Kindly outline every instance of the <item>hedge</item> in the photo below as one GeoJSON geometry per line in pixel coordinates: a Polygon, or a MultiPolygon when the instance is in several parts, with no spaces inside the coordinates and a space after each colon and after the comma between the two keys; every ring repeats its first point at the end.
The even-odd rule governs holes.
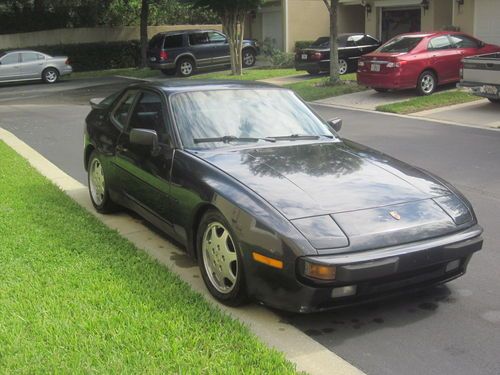
{"type": "Polygon", "coordinates": [[[140,45],[138,41],[126,41],[126,42],[90,43],[65,45],[41,46],[25,49],[30,49],[46,53],[52,56],[68,56],[71,64],[75,72],[134,67],[139,65],[140,61],[140,45]]]}

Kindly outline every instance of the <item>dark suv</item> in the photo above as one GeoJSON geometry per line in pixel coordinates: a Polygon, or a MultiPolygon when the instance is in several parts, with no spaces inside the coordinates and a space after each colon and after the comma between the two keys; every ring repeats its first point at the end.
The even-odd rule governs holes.
{"type": "MultiPolygon", "coordinates": [[[[150,41],[147,55],[150,68],[155,69],[160,69],[164,74],[171,75],[175,74],[185,77],[189,76],[199,69],[217,67],[221,67],[230,65],[230,54],[228,41],[226,36],[220,32],[213,30],[181,30],[156,34],[150,41]]],[[[256,41],[250,40],[243,40],[242,61],[244,67],[249,67],[254,65],[256,61],[256,57],[259,53],[259,47],[256,41]]]]}

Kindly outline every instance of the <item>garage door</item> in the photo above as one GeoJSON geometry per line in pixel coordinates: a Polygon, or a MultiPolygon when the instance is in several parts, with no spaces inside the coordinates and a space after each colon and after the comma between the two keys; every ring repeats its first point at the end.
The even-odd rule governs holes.
{"type": "Polygon", "coordinates": [[[475,24],[474,33],[476,37],[486,42],[500,45],[500,0],[475,0],[475,24]]]}

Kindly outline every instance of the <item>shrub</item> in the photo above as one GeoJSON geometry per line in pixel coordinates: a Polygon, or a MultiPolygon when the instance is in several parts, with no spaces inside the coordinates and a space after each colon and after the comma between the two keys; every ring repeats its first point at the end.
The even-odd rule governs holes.
{"type": "Polygon", "coordinates": [[[295,51],[306,48],[310,46],[315,42],[311,40],[305,40],[303,41],[296,41],[295,44],[295,51]]]}
{"type": "Polygon", "coordinates": [[[46,53],[52,56],[58,56],[63,55],[68,57],[75,72],[108,69],[125,68],[138,66],[140,61],[140,47],[138,41],[124,41],[126,42],[90,43],[65,45],[41,46],[26,49],[31,49],[46,53]]]}
{"type": "Polygon", "coordinates": [[[262,50],[262,54],[267,57],[268,57],[269,61],[273,67],[278,68],[294,68],[294,53],[287,53],[282,51],[276,47],[276,41],[269,38],[266,38],[263,43],[262,50]]]}

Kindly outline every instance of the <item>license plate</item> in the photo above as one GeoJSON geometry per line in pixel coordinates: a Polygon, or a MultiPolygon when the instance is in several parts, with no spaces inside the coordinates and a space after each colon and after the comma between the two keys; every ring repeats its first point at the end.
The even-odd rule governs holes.
{"type": "Polygon", "coordinates": [[[494,95],[497,95],[498,93],[498,88],[494,86],[489,85],[485,85],[481,87],[480,91],[483,93],[494,95]]]}
{"type": "Polygon", "coordinates": [[[301,56],[302,60],[307,60],[308,59],[308,55],[306,54],[302,54],[301,56]]]}
{"type": "Polygon", "coordinates": [[[376,72],[380,72],[380,64],[371,64],[371,71],[376,72]]]}

